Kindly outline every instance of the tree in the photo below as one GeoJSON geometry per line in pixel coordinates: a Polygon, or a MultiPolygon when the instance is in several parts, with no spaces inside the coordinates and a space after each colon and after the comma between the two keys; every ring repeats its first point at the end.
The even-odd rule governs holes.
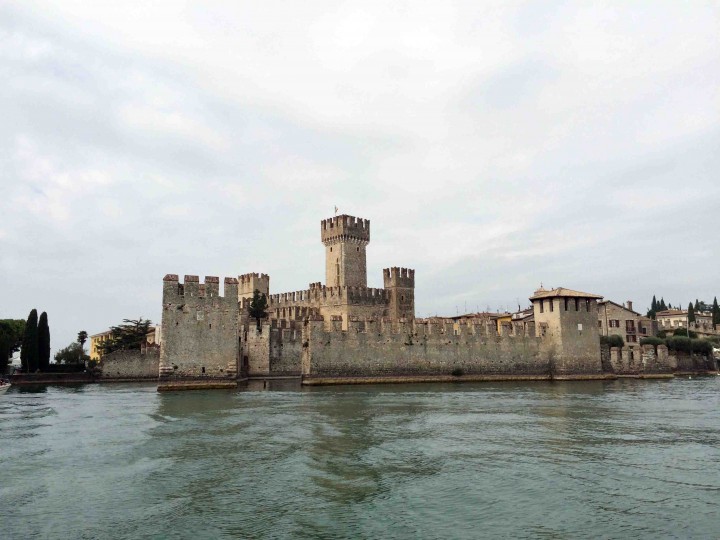
{"type": "Polygon", "coordinates": [[[720,307],[718,304],[717,297],[715,297],[714,300],[712,308],[712,312],[713,316],[712,315],[713,326],[715,330],[719,324],[720,326],[720,307]]]}
{"type": "Polygon", "coordinates": [[[0,321],[0,375],[5,375],[11,356],[20,349],[24,332],[25,324],[25,320],[5,319],[0,321]]]}
{"type": "Polygon", "coordinates": [[[39,355],[38,368],[42,371],[46,371],[50,361],[50,334],[47,313],[43,312],[40,316],[38,324],[38,343],[39,355]]]}
{"type": "Polygon", "coordinates": [[[701,311],[701,307],[700,303],[698,299],[696,299],[694,306],[694,312],[697,313],[701,311]]]}
{"type": "Polygon", "coordinates": [[[32,309],[28,317],[25,327],[21,347],[21,357],[22,369],[29,373],[34,372],[38,369],[39,357],[38,328],[38,317],[36,309],[32,309]]]}
{"type": "Polygon", "coordinates": [[[663,298],[661,298],[660,302],[658,307],[659,311],[664,311],[668,309],[668,308],[663,298]]]}
{"type": "Polygon", "coordinates": [[[124,319],[123,324],[111,327],[111,334],[107,340],[98,345],[98,352],[101,356],[119,350],[135,350],[140,349],[141,345],[145,343],[152,324],[151,320],[146,320],[141,317],[136,320],[124,319]]]}
{"type": "Polygon", "coordinates": [[[650,309],[647,312],[646,316],[652,319],[656,319],[656,314],[658,310],[659,305],[656,299],[656,295],[653,295],[653,299],[652,300],[650,309]]]}
{"type": "Polygon", "coordinates": [[[694,307],[691,301],[688,306],[687,316],[689,324],[694,323],[696,320],[694,307]]]}
{"type": "Polygon", "coordinates": [[[77,341],[84,349],[84,344],[87,340],[88,335],[86,331],[83,330],[78,333],[77,341]]]}
{"type": "Polygon", "coordinates": [[[267,308],[267,300],[266,295],[262,293],[256,288],[253,293],[253,297],[249,305],[248,309],[250,317],[256,319],[257,330],[261,332],[261,319],[267,316],[266,310],[267,308]]]}
{"type": "Polygon", "coordinates": [[[55,354],[54,359],[57,364],[83,364],[89,360],[89,356],[85,354],[81,344],[77,342],[74,342],[60,350],[55,354]]]}

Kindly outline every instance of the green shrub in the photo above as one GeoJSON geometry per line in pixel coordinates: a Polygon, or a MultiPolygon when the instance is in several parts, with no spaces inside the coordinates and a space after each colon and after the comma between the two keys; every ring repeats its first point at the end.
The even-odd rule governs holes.
{"type": "Polygon", "coordinates": [[[654,346],[663,345],[666,343],[665,340],[657,337],[646,337],[641,339],[639,343],[641,344],[639,345],[652,345],[654,346]]]}
{"type": "Polygon", "coordinates": [[[624,345],[624,341],[622,337],[617,335],[613,335],[609,336],[600,336],[600,343],[603,345],[607,345],[610,347],[618,347],[622,348],[624,345]]]}
{"type": "Polygon", "coordinates": [[[692,349],[693,353],[697,354],[708,355],[712,355],[713,351],[712,343],[707,340],[703,339],[692,339],[692,349]]]}
{"type": "Polygon", "coordinates": [[[712,354],[712,343],[703,339],[694,339],[681,336],[675,336],[667,339],[667,343],[668,347],[671,351],[682,352],[693,354],[709,355],[712,354]]]}
{"type": "Polygon", "coordinates": [[[692,344],[690,338],[683,336],[674,336],[667,339],[667,345],[669,350],[679,352],[691,352],[691,348],[692,344]]]}
{"type": "Polygon", "coordinates": [[[667,331],[662,330],[658,331],[656,338],[657,337],[663,339],[667,337],[666,332],[667,331]]]}
{"type": "Polygon", "coordinates": [[[691,330],[689,331],[685,328],[678,328],[674,330],[673,335],[676,336],[681,336],[688,337],[688,336],[693,339],[695,339],[698,337],[697,333],[691,330]]]}

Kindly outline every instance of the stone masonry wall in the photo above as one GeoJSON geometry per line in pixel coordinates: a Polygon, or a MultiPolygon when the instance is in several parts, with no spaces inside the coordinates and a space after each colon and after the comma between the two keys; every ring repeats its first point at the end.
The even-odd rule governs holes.
{"type": "Polygon", "coordinates": [[[104,355],[99,365],[102,379],[114,378],[123,379],[157,379],[158,376],[160,349],[155,347],[153,348],[148,348],[146,352],[142,352],[139,350],[120,350],[104,355]]]}
{"type": "Polygon", "coordinates": [[[243,342],[242,347],[243,355],[247,357],[248,375],[252,377],[273,376],[298,376],[302,373],[300,367],[302,348],[302,323],[296,323],[292,321],[277,321],[273,320],[262,324],[262,332],[258,332],[255,325],[243,329],[243,342]]]}
{"type": "Polygon", "coordinates": [[[668,373],[672,372],[673,367],[668,355],[667,347],[663,345],[658,346],[657,349],[652,345],[644,345],[640,347],[625,347],[621,348],[615,347],[610,348],[610,363],[613,373],[620,375],[651,374],[668,373]]]}
{"type": "Polygon", "coordinates": [[[303,375],[307,377],[406,375],[434,375],[458,373],[471,374],[546,375],[550,373],[549,359],[540,352],[539,338],[527,336],[510,336],[502,337],[488,333],[485,325],[466,325],[459,328],[456,335],[451,321],[443,323],[425,322],[364,322],[350,321],[348,331],[342,331],[340,321],[333,321],[335,327],[328,331],[322,321],[308,321],[304,330],[303,338],[307,346],[303,348],[303,375]]]}
{"type": "Polygon", "coordinates": [[[184,283],[180,283],[177,275],[169,274],[164,279],[162,324],[164,337],[161,348],[159,373],[162,378],[227,378],[236,376],[239,355],[238,312],[238,283],[236,278],[226,278],[224,295],[220,295],[218,277],[205,277],[205,283],[200,283],[198,276],[185,276],[184,283]]]}

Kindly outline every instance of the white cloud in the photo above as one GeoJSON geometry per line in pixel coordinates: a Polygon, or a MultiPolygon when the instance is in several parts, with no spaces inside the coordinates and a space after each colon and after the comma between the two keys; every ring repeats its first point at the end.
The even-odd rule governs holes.
{"type": "Polygon", "coordinates": [[[173,2],[103,2],[75,0],[53,3],[26,0],[4,3],[0,10],[0,135],[0,177],[4,274],[22,290],[34,290],[32,299],[12,290],[3,303],[13,316],[26,316],[29,301],[55,303],[58,339],[68,342],[81,326],[95,331],[137,312],[159,317],[159,278],[169,271],[214,275],[259,270],[270,272],[274,289],[299,289],[323,277],[322,248],[317,237],[317,221],[332,214],[333,207],[373,220],[368,270],[375,285],[382,265],[417,266],[419,312],[453,310],[457,301],[472,295],[480,304],[507,305],[543,280],[639,301],[655,292],[670,297],[715,295],[717,252],[703,235],[688,236],[657,228],[666,216],[711,215],[717,207],[720,130],[720,21],[712,5],[649,2],[603,5],[521,2],[173,2]],[[674,278],[686,260],[698,261],[690,284],[674,278]],[[64,288],[35,286],[38,276],[64,282],[64,288]],[[662,258],[669,244],[679,246],[683,256],[662,258]],[[85,291],[76,303],[66,291],[85,291]]]}

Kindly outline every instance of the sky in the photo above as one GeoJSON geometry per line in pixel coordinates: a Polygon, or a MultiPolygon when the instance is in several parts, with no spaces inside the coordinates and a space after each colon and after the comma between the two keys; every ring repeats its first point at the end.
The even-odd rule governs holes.
{"type": "Polygon", "coordinates": [[[162,279],[166,273],[229,276],[256,271],[270,274],[271,293],[300,290],[326,277],[318,223],[338,211],[372,220],[368,249],[368,285],[382,287],[382,268],[397,265],[416,269],[416,315],[525,307],[535,288],[560,286],[600,294],[644,311],[655,294],[676,305],[720,295],[720,239],[717,219],[720,201],[720,3],[696,1],[598,2],[252,1],[5,1],[0,11],[0,318],[25,318],[32,307],[48,313],[54,351],[72,342],[80,329],[95,334],[126,318],[146,317],[160,323],[162,279]]]}

